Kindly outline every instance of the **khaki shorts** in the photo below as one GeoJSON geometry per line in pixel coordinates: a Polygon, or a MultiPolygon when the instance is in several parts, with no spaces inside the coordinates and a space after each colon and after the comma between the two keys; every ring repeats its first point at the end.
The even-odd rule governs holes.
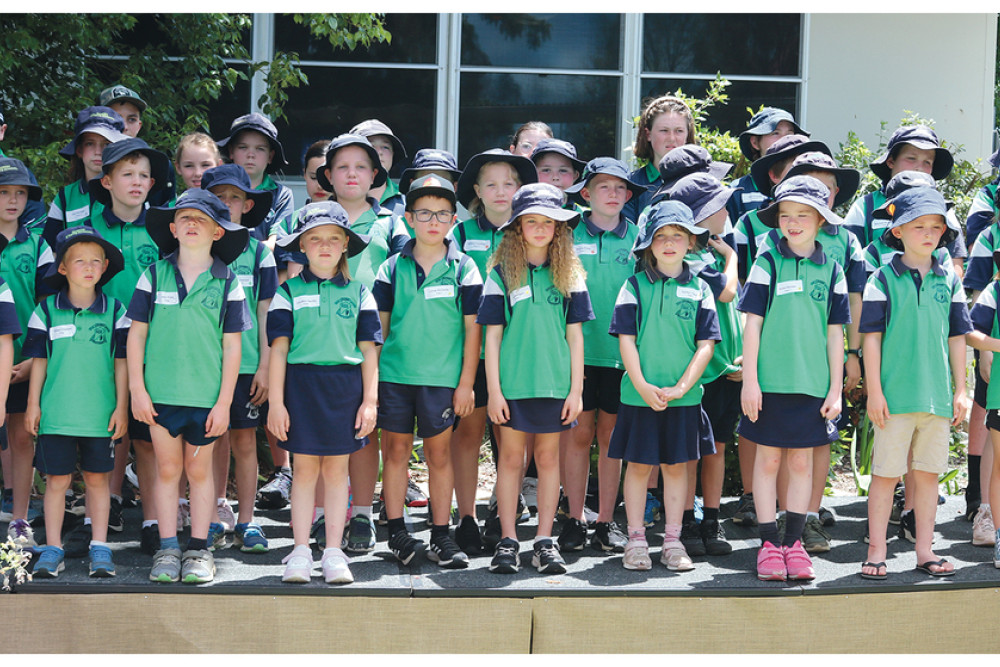
{"type": "Polygon", "coordinates": [[[939,474],[944,473],[947,469],[950,435],[950,420],[945,417],[921,412],[892,415],[886,422],[885,429],[874,426],[874,444],[872,468],[873,474],[883,477],[894,478],[904,475],[908,470],[908,456],[912,450],[912,469],[927,472],[939,474]]]}

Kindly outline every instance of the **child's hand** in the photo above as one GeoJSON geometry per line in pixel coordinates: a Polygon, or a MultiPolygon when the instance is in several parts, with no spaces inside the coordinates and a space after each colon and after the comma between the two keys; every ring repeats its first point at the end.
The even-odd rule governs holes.
{"type": "Polygon", "coordinates": [[[10,384],[14,384],[27,381],[30,377],[31,359],[27,359],[17,364],[12,367],[10,384]]]}
{"type": "Polygon", "coordinates": [[[965,391],[955,392],[953,403],[953,417],[951,423],[952,426],[957,426],[965,420],[969,407],[969,402],[965,391]]]}
{"type": "Polygon", "coordinates": [[[735,252],[731,246],[716,235],[710,235],[708,242],[709,246],[719,253],[722,257],[726,258],[735,252]]]}
{"type": "Polygon", "coordinates": [[[861,365],[860,361],[856,355],[852,354],[847,356],[844,367],[845,375],[844,387],[845,391],[850,391],[857,387],[861,380],[861,365]]]}
{"type": "Polygon", "coordinates": [[[280,441],[286,441],[288,429],[290,428],[290,422],[287,410],[283,403],[279,403],[271,402],[269,406],[267,424],[268,430],[280,441]]]}
{"type": "Polygon", "coordinates": [[[872,422],[880,429],[884,429],[886,421],[890,418],[890,413],[883,393],[869,391],[867,402],[867,413],[872,422]]]}
{"type": "Polygon", "coordinates": [[[842,408],[842,395],[839,388],[834,392],[829,393],[823,403],[820,410],[820,414],[826,419],[831,421],[837,419],[841,412],[842,408]]]}
{"type": "Polygon", "coordinates": [[[661,389],[661,397],[669,404],[670,401],[678,400],[683,397],[686,391],[675,386],[661,389]]]}
{"type": "Polygon", "coordinates": [[[30,435],[37,436],[40,422],[40,406],[29,402],[25,414],[24,420],[26,429],[30,435]]]}
{"type": "Polygon", "coordinates": [[[978,371],[984,382],[989,383],[991,375],[991,369],[993,357],[993,353],[982,351],[977,364],[978,371]]]}
{"type": "Polygon", "coordinates": [[[136,420],[151,426],[155,424],[155,418],[158,414],[154,408],[149,395],[145,390],[133,390],[131,393],[133,415],[136,420]]]}
{"type": "Polygon", "coordinates": [[[490,394],[488,401],[488,416],[491,422],[500,425],[505,424],[509,421],[510,417],[509,407],[504,397],[498,392],[494,392],[490,394]]]}
{"type": "Polygon", "coordinates": [[[663,390],[647,382],[636,388],[640,395],[650,408],[657,412],[665,410],[667,406],[667,402],[663,390]]]}
{"type": "Polygon", "coordinates": [[[740,367],[739,370],[733,372],[725,375],[728,380],[734,382],[742,382],[743,376],[742,365],[743,359],[742,355],[735,359],[732,363],[732,365],[740,367]]]}
{"type": "Polygon", "coordinates": [[[578,416],[582,411],[583,406],[582,401],[582,394],[578,392],[570,392],[565,401],[561,412],[562,424],[567,425],[571,424],[578,416]]]}
{"type": "Polygon", "coordinates": [[[741,405],[743,412],[751,422],[756,422],[758,418],[758,414],[762,409],[762,394],[758,383],[751,383],[745,380],[741,392],[741,405]]]}
{"type": "Polygon", "coordinates": [[[230,405],[217,402],[211,410],[206,420],[206,431],[205,436],[211,438],[217,438],[225,434],[229,427],[230,405]]]}
{"type": "Polygon", "coordinates": [[[250,390],[250,400],[253,405],[260,406],[266,402],[268,397],[268,373],[267,369],[258,368],[257,372],[254,374],[250,390]]]}
{"type": "Polygon", "coordinates": [[[475,408],[475,394],[472,386],[465,386],[460,384],[453,393],[453,408],[457,417],[464,418],[471,414],[475,408]]]}
{"type": "Polygon", "coordinates": [[[114,410],[111,416],[108,427],[108,431],[112,433],[111,440],[117,440],[123,437],[127,433],[128,421],[126,409],[124,406],[122,408],[114,410]]]}
{"type": "Polygon", "coordinates": [[[362,402],[356,416],[354,427],[356,431],[356,439],[360,439],[365,437],[371,433],[375,428],[377,415],[377,406],[375,402],[362,402]]]}

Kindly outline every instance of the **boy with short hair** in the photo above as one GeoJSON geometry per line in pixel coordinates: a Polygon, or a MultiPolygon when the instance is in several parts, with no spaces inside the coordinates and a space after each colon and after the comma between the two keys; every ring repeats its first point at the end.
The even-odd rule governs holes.
{"type": "Polygon", "coordinates": [[[229,136],[217,142],[223,157],[245,169],[254,189],[270,191],[273,197],[270,211],[263,224],[254,228],[252,235],[259,240],[266,241],[268,232],[274,224],[291,215],[295,211],[292,190],[271,178],[272,174],[287,166],[282,145],[278,140],[276,126],[267,118],[258,112],[237,117],[232,123],[229,136]]]}
{"type": "Polygon", "coordinates": [[[114,441],[126,434],[128,397],[125,352],[129,323],[123,303],[102,293],[101,287],[124,267],[121,252],[88,226],[77,226],[59,233],[56,259],[45,276],[46,283],[58,293],[43,300],[35,310],[29,323],[24,352],[33,359],[25,422],[30,433],[38,438],[35,460],[39,472],[46,475],[45,510],[46,543],[32,572],[36,577],[53,578],[63,569],[64,552],[61,539],[65,495],[79,460],[86,488],[87,507],[93,536],[89,544],[90,573],[92,577],[114,577],[115,569],[107,539],[110,502],[109,475],[114,466],[115,450],[114,441]],[[86,391],[79,390],[85,382],[86,391]]]}
{"type": "Polygon", "coordinates": [[[405,565],[424,545],[408,533],[402,513],[407,485],[407,470],[413,442],[413,421],[417,420],[417,435],[422,437],[428,465],[432,525],[429,559],[446,568],[466,568],[470,560],[449,534],[450,505],[455,483],[450,450],[452,428],[456,418],[470,415],[475,406],[473,387],[478,363],[481,329],[474,323],[482,293],[482,280],[475,262],[458,250],[456,243],[445,237],[455,220],[456,200],[453,184],[437,175],[429,175],[414,181],[408,191],[406,216],[416,236],[380,267],[373,290],[386,340],[380,352],[378,425],[383,429],[383,492],[389,531],[389,549],[405,565]],[[434,337],[434,346],[426,345],[428,335],[434,337]]]}
{"type": "MultiPolygon", "coordinates": [[[[230,266],[244,290],[252,327],[243,333],[239,373],[230,413],[230,430],[215,447],[215,479],[219,509],[227,504],[226,491],[231,449],[236,463],[236,481],[239,515],[233,529],[243,552],[263,553],[268,551],[268,543],[260,525],[253,522],[254,501],[257,490],[257,474],[256,427],[266,418],[268,387],[267,376],[270,350],[266,337],[266,315],[279,281],[273,253],[266,245],[251,236],[247,247],[230,266]]],[[[262,224],[270,209],[272,192],[253,189],[245,170],[237,165],[229,164],[207,170],[202,177],[201,188],[216,195],[229,209],[231,222],[252,230],[262,224]]],[[[213,523],[212,530],[221,530],[221,524],[213,523]]]]}
{"type": "Polygon", "coordinates": [[[868,509],[870,536],[868,553],[860,574],[865,579],[886,579],[886,533],[895,484],[908,469],[908,456],[912,453],[909,476],[914,498],[917,569],[935,578],[954,575],[954,566],[933,554],[932,543],[938,492],[938,475],[946,470],[951,427],[963,421],[967,407],[965,383],[965,336],[972,328],[959,276],[944,270],[933,253],[939,247],[955,240],[958,234],[945,223],[946,205],[940,193],[930,188],[913,188],[894,198],[889,241],[903,252],[873,273],[865,289],[860,331],[865,334],[863,352],[868,390],[868,413],[876,428],[868,509]]]}
{"type": "Polygon", "coordinates": [[[160,550],[155,553],[150,581],[200,583],[213,580],[216,567],[207,543],[210,523],[216,506],[212,472],[212,445],[226,431],[240,364],[242,332],[251,327],[244,292],[232,271],[228,267],[246,248],[249,231],[230,222],[228,209],[212,192],[191,189],[180,195],[175,208],[154,208],[149,211],[147,225],[151,237],[166,257],[146,269],[138,283],[127,313],[133,321],[126,344],[133,417],[149,426],[156,458],[156,480],[153,487],[159,519],[160,550]],[[188,476],[191,501],[191,536],[185,552],[181,553],[176,534],[176,511],[179,479],[182,468],[188,476]]]}
{"type": "Polygon", "coordinates": [[[376,119],[369,119],[357,124],[350,130],[349,134],[366,137],[378,154],[381,166],[385,170],[387,177],[384,184],[374,187],[369,191],[371,196],[377,200],[380,208],[390,211],[394,216],[403,216],[405,211],[405,197],[389,175],[394,167],[408,156],[401,141],[384,122],[376,119]]]}

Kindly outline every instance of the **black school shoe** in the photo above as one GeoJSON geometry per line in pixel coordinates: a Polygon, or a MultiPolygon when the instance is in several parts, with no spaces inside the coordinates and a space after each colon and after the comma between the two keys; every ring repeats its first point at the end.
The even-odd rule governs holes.
{"type": "Polygon", "coordinates": [[[732,551],[732,547],[726,539],[724,531],[721,524],[718,520],[703,520],[699,528],[701,538],[707,555],[714,556],[729,555],[732,551]]]}
{"type": "Polygon", "coordinates": [[[455,541],[460,549],[468,555],[477,555],[483,552],[484,548],[483,538],[478,525],[474,517],[470,515],[463,517],[455,529],[455,541]]]}
{"type": "Polygon", "coordinates": [[[899,531],[900,537],[910,542],[916,544],[915,516],[914,511],[910,510],[903,513],[901,516],[899,531]]]}
{"type": "Polygon", "coordinates": [[[698,557],[706,555],[706,547],[702,537],[699,525],[696,521],[689,521],[682,524],[682,528],[680,536],[680,541],[687,553],[691,557],[698,557]]]}
{"type": "Polygon", "coordinates": [[[499,541],[496,547],[494,555],[489,567],[490,571],[499,574],[516,574],[519,569],[519,545],[517,541],[510,538],[504,538],[499,541]]]}
{"type": "Polygon", "coordinates": [[[441,567],[447,569],[464,569],[468,567],[469,563],[469,557],[464,551],[460,549],[450,535],[446,534],[436,538],[432,537],[429,548],[427,552],[427,556],[430,561],[435,562],[441,567]]]}
{"type": "Polygon", "coordinates": [[[561,556],[558,549],[551,539],[544,539],[535,543],[533,547],[532,565],[536,568],[538,572],[545,574],[562,574],[566,572],[566,567],[565,562],[561,556]]]}
{"type": "Polygon", "coordinates": [[[108,525],[109,530],[116,532],[122,532],[124,529],[124,522],[122,512],[122,503],[113,496],[110,500],[109,516],[108,525]]]}
{"type": "Polygon", "coordinates": [[[157,523],[153,525],[142,527],[141,531],[140,548],[141,552],[151,556],[156,554],[161,548],[160,538],[157,523]]]}
{"type": "Polygon", "coordinates": [[[754,500],[752,494],[745,494],[740,497],[737,508],[732,520],[734,524],[744,526],[752,527],[757,525],[757,518],[754,500]]]}
{"type": "Polygon", "coordinates": [[[390,536],[388,541],[388,545],[394,556],[404,565],[408,565],[412,560],[416,554],[424,548],[424,543],[420,540],[410,535],[408,531],[403,530],[390,536]]]}
{"type": "Polygon", "coordinates": [[[558,538],[558,543],[560,551],[578,551],[583,549],[587,540],[587,525],[575,518],[568,518],[563,522],[561,532],[558,538]]]}
{"type": "Polygon", "coordinates": [[[593,535],[591,536],[590,543],[592,549],[605,553],[624,553],[625,547],[627,543],[627,538],[622,532],[615,522],[595,522],[593,535]]]}

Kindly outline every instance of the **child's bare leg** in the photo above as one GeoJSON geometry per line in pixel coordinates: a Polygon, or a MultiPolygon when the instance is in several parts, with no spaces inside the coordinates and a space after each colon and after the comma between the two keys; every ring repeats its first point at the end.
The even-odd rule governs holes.
{"type": "Polygon", "coordinates": [[[92,524],[92,540],[99,542],[107,542],[108,528],[110,505],[110,491],[109,487],[110,473],[95,473],[83,471],[83,476],[85,485],[86,503],[92,524]]]}
{"type": "Polygon", "coordinates": [[[383,451],[382,492],[386,510],[386,517],[390,520],[402,518],[406,491],[408,483],[408,464],[412,451],[413,437],[412,433],[396,433],[383,429],[381,440],[383,451]]]}
{"type": "MultiPolygon", "coordinates": [[[[721,496],[725,473],[725,442],[715,442],[716,453],[701,458],[701,477],[704,508],[719,508],[721,501],[721,496]]],[[[692,487],[688,494],[693,503],[694,491],[692,487]]]]}
{"type": "MultiPolygon", "coordinates": [[[[341,544],[343,537],[348,500],[348,477],[349,455],[320,457],[324,492],[324,514],[327,518],[325,522],[326,540],[326,545],[337,547],[341,544]]],[[[304,544],[308,544],[308,518],[305,518],[305,540],[304,544]]],[[[300,541],[296,540],[296,546],[300,541]]]]}
{"type": "Polygon", "coordinates": [[[739,435],[738,440],[738,455],[740,471],[743,489],[743,493],[748,495],[753,494],[753,482],[755,465],[756,445],[757,444],[739,435]]]}
{"type": "Polygon", "coordinates": [[[216,505],[215,482],[213,475],[213,458],[214,442],[204,445],[196,446],[184,442],[184,468],[188,478],[190,490],[191,520],[191,537],[197,539],[207,539],[210,524],[216,516],[216,505]]]}
{"type": "MultiPolygon", "coordinates": [[[[876,563],[885,562],[887,554],[886,532],[892,508],[894,488],[899,478],[892,478],[873,475],[869,486],[868,503],[869,544],[867,558],[868,562],[876,563]]],[[[871,567],[863,567],[862,572],[866,574],[876,575],[881,573],[878,569],[871,567]]]]}
{"type": "MultiPolygon", "coordinates": [[[[1000,512],[1000,431],[990,430],[989,434],[991,442],[992,458],[991,467],[991,475],[989,485],[983,488],[988,489],[988,497],[990,501],[991,508],[995,507],[1000,512]]],[[[995,526],[997,522],[995,519],[995,526]]]]}
{"type": "Polygon", "coordinates": [[[379,432],[376,431],[369,435],[369,445],[351,454],[349,473],[353,498],[353,505],[361,507],[371,507],[378,475],[379,453],[379,432]]]}
{"type": "MultiPolygon", "coordinates": [[[[161,539],[176,537],[176,512],[178,492],[178,484],[184,465],[184,443],[182,437],[172,437],[165,428],[157,424],[149,427],[153,440],[152,447],[155,452],[153,494],[148,493],[149,487],[140,482],[140,489],[148,489],[143,495],[145,501],[147,495],[155,499],[155,505],[158,515],[158,529],[161,539]]],[[[138,441],[134,441],[137,446],[137,467],[139,458],[138,441]]],[[[193,513],[192,511],[192,536],[194,536],[193,513]]],[[[205,533],[206,538],[208,526],[206,522],[205,533]]],[[[192,492],[192,503],[194,498],[192,492]]]]}
{"type": "Polygon", "coordinates": [[[664,487],[664,508],[665,524],[669,526],[681,526],[683,515],[688,494],[688,463],[683,463],[671,465],[661,465],[660,469],[663,475],[664,487]]]}
{"type": "MultiPolygon", "coordinates": [[[[559,447],[560,433],[546,433],[544,434],[534,434],[534,458],[538,472],[538,524],[536,537],[551,537],[553,524],[558,503],[560,482],[559,475],[559,447]]],[[[516,513],[517,494],[514,494],[514,509],[516,513]]]]}
{"type": "Polygon", "coordinates": [[[291,468],[291,462],[290,453],[277,445],[277,440],[270,431],[266,431],[267,442],[272,456],[272,461],[275,468],[279,468],[283,467],[287,468],[291,468]]]}
{"type": "Polygon", "coordinates": [[[32,438],[25,426],[24,413],[8,414],[7,426],[9,450],[11,454],[13,473],[13,519],[26,519],[34,477],[34,446],[32,438]]]}
{"type": "Polygon", "coordinates": [[[44,496],[44,508],[46,543],[50,546],[62,547],[61,534],[65,509],[65,494],[71,483],[72,475],[46,475],[46,488],[44,496]]]}
{"type": "Polygon", "coordinates": [[[634,531],[640,531],[644,533],[644,519],[647,485],[651,470],[657,466],[629,462],[626,467],[623,485],[623,490],[628,530],[630,534],[634,531]]]}
{"type": "Polygon", "coordinates": [[[127,433],[118,442],[115,446],[115,450],[114,454],[115,458],[114,468],[110,474],[109,483],[110,493],[120,497],[125,476],[125,472],[128,462],[128,454],[131,442],[127,433]]]}
{"type": "Polygon", "coordinates": [[[584,521],[584,506],[590,467],[590,449],[596,434],[595,409],[579,414],[577,426],[560,434],[560,467],[563,492],[568,498],[570,517],[584,521]]]}
{"type": "Polygon", "coordinates": [[[830,445],[824,445],[812,449],[812,455],[813,459],[811,493],[808,508],[809,512],[817,513],[821,505],[828,477],[830,460],[830,445]]]}
{"type": "MultiPolygon", "coordinates": [[[[526,433],[503,426],[494,426],[494,431],[502,434],[500,442],[495,491],[497,500],[498,517],[501,523],[501,534],[503,538],[516,539],[516,528],[515,517],[517,501],[519,495],[524,464],[526,433]]],[[[539,502],[541,503],[542,492],[539,488],[539,502]]],[[[539,521],[541,521],[541,507],[539,507],[539,521]]]]}
{"type": "Polygon", "coordinates": [[[775,521],[776,494],[777,490],[776,486],[778,473],[782,458],[782,450],[778,448],[756,444],[755,450],[752,484],[754,499],[759,524],[770,523],[775,521]]]}
{"type": "Polygon", "coordinates": [[[788,449],[785,454],[788,471],[787,511],[806,514],[812,492],[813,454],[813,448],[788,449]]]}
{"type": "MultiPolygon", "coordinates": [[[[317,479],[320,474],[320,457],[310,455],[296,454],[291,489],[291,518],[293,533],[293,539],[296,546],[307,546],[309,542],[312,517],[315,504],[315,491],[317,479]]],[[[342,530],[344,517],[340,516],[342,530]]],[[[339,540],[332,545],[340,545],[339,540]]]]}
{"type": "MultiPolygon", "coordinates": [[[[916,531],[916,547],[917,563],[923,563],[937,561],[938,557],[934,554],[932,546],[938,499],[938,474],[915,469],[910,471],[910,478],[915,486],[914,493],[914,507],[916,531]]],[[[931,568],[935,571],[949,571],[955,568],[950,562],[940,566],[931,568]]]]}
{"type": "Polygon", "coordinates": [[[2,470],[3,476],[4,491],[10,489],[12,494],[12,484],[13,470],[11,456],[11,450],[9,446],[5,449],[0,450],[0,470],[2,470]]]}
{"type": "Polygon", "coordinates": [[[598,468],[599,502],[598,522],[607,523],[612,521],[621,482],[621,460],[608,458],[608,453],[611,436],[617,420],[617,415],[598,410],[597,417],[596,435],[599,449],[598,468]]]}
{"type": "Polygon", "coordinates": [[[698,469],[699,460],[685,462],[687,473],[686,478],[686,486],[688,490],[687,497],[685,501],[684,510],[693,511],[694,507],[694,500],[696,493],[698,469]]]}
{"type": "Polygon", "coordinates": [[[230,430],[217,440],[213,449],[213,477],[216,499],[226,497],[231,463],[230,464],[232,448],[231,445],[232,439],[230,430]]]}
{"type": "Polygon", "coordinates": [[[453,494],[455,477],[452,463],[451,450],[452,430],[448,427],[445,431],[429,438],[424,438],[423,442],[424,452],[428,467],[430,503],[431,509],[432,525],[447,526],[450,522],[451,499],[453,494]]]}
{"type": "MultiPolygon", "coordinates": [[[[252,521],[257,482],[258,468],[256,438],[256,430],[252,428],[230,430],[228,439],[235,462],[235,476],[238,506],[238,523],[248,523],[252,521]]],[[[224,482],[217,497],[224,497],[226,487],[224,482]]],[[[224,480],[228,478],[228,464],[225,475],[224,480]]],[[[216,447],[222,449],[219,445],[221,440],[216,442],[216,447]]],[[[229,458],[228,451],[225,458],[227,462],[229,458]]],[[[218,485],[218,475],[215,481],[218,485]]]]}
{"type": "MultiPolygon", "coordinates": [[[[132,443],[135,453],[135,468],[142,497],[142,512],[144,520],[162,520],[157,503],[157,494],[155,490],[159,479],[158,463],[153,444],[142,440],[133,439],[132,443]]],[[[176,511],[178,492],[176,487],[179,482],[182,466],[178,463],[178,476],[172,496],[173,500],[168,510],[172,522],[176,525],[176,511]]]]}
{"type": "Polygon", "coordinates": [[[460,518],[467,516],[475,517],[475,498],[478,485],[478,474],[479,452],[482,444],[486,421],[486,407],[475,409],[471,415],[460,420],[452,435],[451,452],[456,501],[460,518]]]}

